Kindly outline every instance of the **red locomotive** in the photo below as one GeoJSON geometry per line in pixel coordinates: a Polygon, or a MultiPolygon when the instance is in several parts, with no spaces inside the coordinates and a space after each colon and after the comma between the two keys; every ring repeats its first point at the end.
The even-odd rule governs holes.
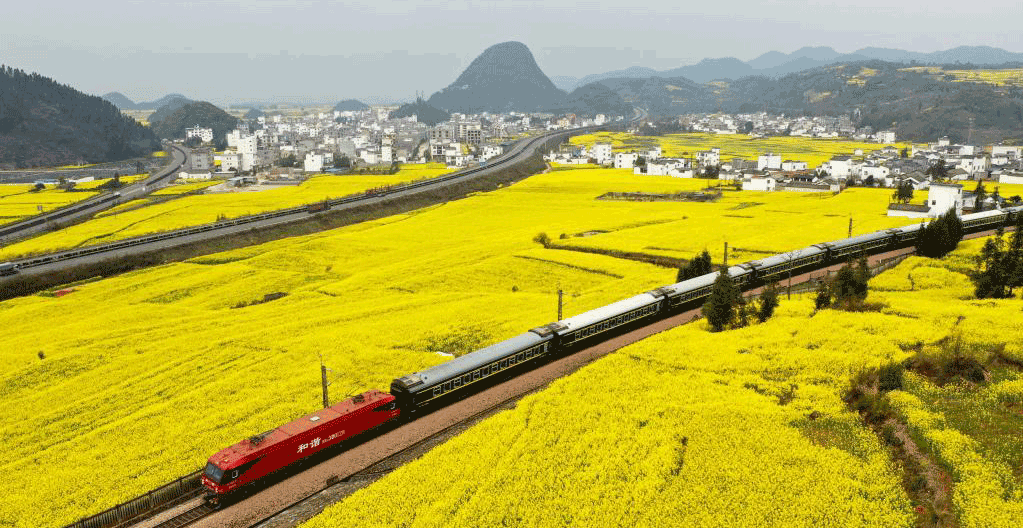
{"type": "Polygon", "coordinates": [[[391,395],[377,390],[371,390],[261,434],[254,436],[222,450],[209,458],[201,479],[204,486],[208,489],[207,501],[218,506],[225,498],[243,487],[321,450],[379,426],[397,417],[400,412],[391,395]]]}

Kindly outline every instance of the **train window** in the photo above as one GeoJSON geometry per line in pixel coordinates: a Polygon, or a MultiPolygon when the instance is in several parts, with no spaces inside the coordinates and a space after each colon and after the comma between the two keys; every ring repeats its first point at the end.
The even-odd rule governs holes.
{"type": "Polygon", "coordinates": [[[433,396],[436,397],[442,394],[444,389],[440,386],[438,386],[433,389],[433,396]]]}
{"type": "Polygon", "coordinates": [[[205,476],[215,483],[219,483],[223,475],[224,470],[220,468],[211,462],[208,463],[204,471],[205,476]]]}

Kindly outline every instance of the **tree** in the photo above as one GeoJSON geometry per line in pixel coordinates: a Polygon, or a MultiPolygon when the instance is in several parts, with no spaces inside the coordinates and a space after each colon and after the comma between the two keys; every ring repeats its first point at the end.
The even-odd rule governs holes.
{"type": "Polygon", "coordinates": [[[712,264],[711,257],[708,251],[704,250],[701,254],[695,257],[678,270],[676,282],[680,282],[707,274],[712,272],[712,264]]]}
{"type": "Polygon", "coordinates": [[[872,175],[868,175],[868,176],[864,181],[864,186],[870,187],[874,187],[876,182],[874,176],[872,175]]]}
{"type": "Polygon", "coordinates": [[[334,167],[340,169],[351,168],[351,161],[349,157],[345,154],[335,154],[334,159],[334,167]]]}
{"type": "Polygon", "coordinates": [[[831,305],[832,295],[830,282],[822,279],[818,284],[818,286],[815,298],[815,309],[819,310],[827,308],[831,305]]]}
{"type": "Polygon", "coordinates": [[[31,192],[37,192],[41,191],[45,189],[45,184],[38,182],[37,181],[31,190],[31,192]]]}
{"type": "Polygon", "coordinates": [[[943,180],[948,178],[948,168],[943,157],[927,169],[924,173],[935,178],[933,179],[943,180]]]}
{"type": "Polygon", "coordinates": [[[289,155],[282,157],[278,160],[278,166],[286,168],[293,167],[297,167],[297,159],[294,153],[289,155]]]}
{"type": "Polygon", "coordinates": [[[536,235],[533,239],[533,241],[539,243],[545,247],[545,248],[549,247],[551,243],[551,239],[547,233],[541,232],[536,235]]]}
{"type": "Polygon", "coordinates": [[[904,180],[898,184],[896,190],[893,194],[894,198],[902,203],[908,203],[913,199],[914,191],[912,182],[908,180],[904,180]]]}
{"type": "Polygon", "coordinates": [[[909,151],[908,147],[904,147],[901,151],[900,153],[900,157],[905,159],[909,157],[909,151]]]}
{"type": "Polygon", "coordinates": [[[741,293],[726,269],[722,269],[715,280],[711,293],[701,310],[714,332],[723,331],[735,318],[735,308],[741,293]]]}
{"type": "Polygon", "coordinates": [[[977,185],[974,191],[975,200],[974,205],[975,203],[974,210],[978,212],[983,211],[984,207],[983,203],[987,196],[986,190],[983,184],[983,180],[978,181],[977,185]]]}
{"type": "Polygon", "coordinates": [[[709,165],[704,168],[703,177],[709,179],[717,179],[719,175],[720,171],[720,166],[716,165],[709,165]]]}
{"type": "Polygon", "coordinates": [[[964,233],[961,221],[953,208],[944,214],[922,227],[917,242],[917,253],[923,256],[934,258],[939,258],[956,248],[964,233]]]}
{"type": "Polygon", "coordinates": [[[764,322],[772,316],[775,309],[779,303],[777,288],[777,283],[773,282],[767,285],[760,296],[760,306],[757,315],[759,322],[764,322]]]}

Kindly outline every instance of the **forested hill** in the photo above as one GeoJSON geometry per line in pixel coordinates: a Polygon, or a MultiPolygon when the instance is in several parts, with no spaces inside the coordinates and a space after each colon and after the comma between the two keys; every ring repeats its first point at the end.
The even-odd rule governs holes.
{"type": "Polygon", "coordinates": [[[112,104],[99,97],[86,94],[41,75],[0,65],[0,166],[11,168],[66,165],[81,162],[115,161],[146,155],[159,148],[159,141],[152,131],[130,117],[124,115],[112,104]]]}
{"type": "Polygon", "coordinates": [[[167,139],[179,139],[184,138],[186,129],[197,126],[212,128],[214,136],[214,144],[221,148],[226,145],[225,134],[238,126],[238,119],[213,104],[206,102],[193,102],[181,106],[166,115],[162,115],[161,110],[150,117],[153,129],[159,137],[167,139]]]}
{"type": "Polygon", "coordinates": [[[645,79],[622,78],[599,81],[627,101],[646,108],[652,115],[675,116],[682,114],[710,112],[747,113],[765,111],[771,114],[804,115],[836,115],[857,112],[862,118],[859,125],[869,125],[876,129],[893,128],[902,139],[932,139],[946,135],[955,141],[965,141],[972,118],[974,140],[989,141],[1020,136],[1023,125],[1023,91],[1018,87],[963,81],[947,73],[882,61],[863,61],[816,68],[776,78],[752,76],[730,81],[697,83],[685,78],[650,77],[645,79]]]}

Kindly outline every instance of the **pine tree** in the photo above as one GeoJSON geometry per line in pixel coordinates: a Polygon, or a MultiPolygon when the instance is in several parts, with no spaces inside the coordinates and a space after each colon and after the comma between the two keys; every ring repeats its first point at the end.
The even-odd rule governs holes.
{"type": "Polygon", "coordinates": [[[857,262],[856,268],[854,272],[854,281],[853,286],[854,298],[859,301],[865,300],[868,294],[868,284],[871,277],[871,273],[866,255],[862,253],[857,262]]]}
{"type": "Polygon", "coordinates": [[[711,257],[708,251],[704,250],[701,254],[690,260],[687,264],[680,268],[677,274],[676,282],[681,282],[693,278],[705,275],[713,271],[711,257]]]}
{"type": "Polygon", "coordinates": [[[760,299],[760,306],[757,315],[759,322],[764,322],[772,316],[775,309],[779,303],[777,288],[777,283],[772,282],[771,284],[767,285],[761,294],[760,299]]]}
{"type": "Polygon", "coordinates": [[[726,269],[722,269],[715,280],[710,296],[702,308],[702,312],[714,332],[722,331],[732,322],[735,316],[735,307],[741,293],[726,269]]]}
{"type": "Polygon", "coordinates": [[[819,310],[827,308],[831,305],[832,300],[831,285],[829,281],[823,280],[818,283],[817,293],[815,299],[815,310],[819,310]]]}

